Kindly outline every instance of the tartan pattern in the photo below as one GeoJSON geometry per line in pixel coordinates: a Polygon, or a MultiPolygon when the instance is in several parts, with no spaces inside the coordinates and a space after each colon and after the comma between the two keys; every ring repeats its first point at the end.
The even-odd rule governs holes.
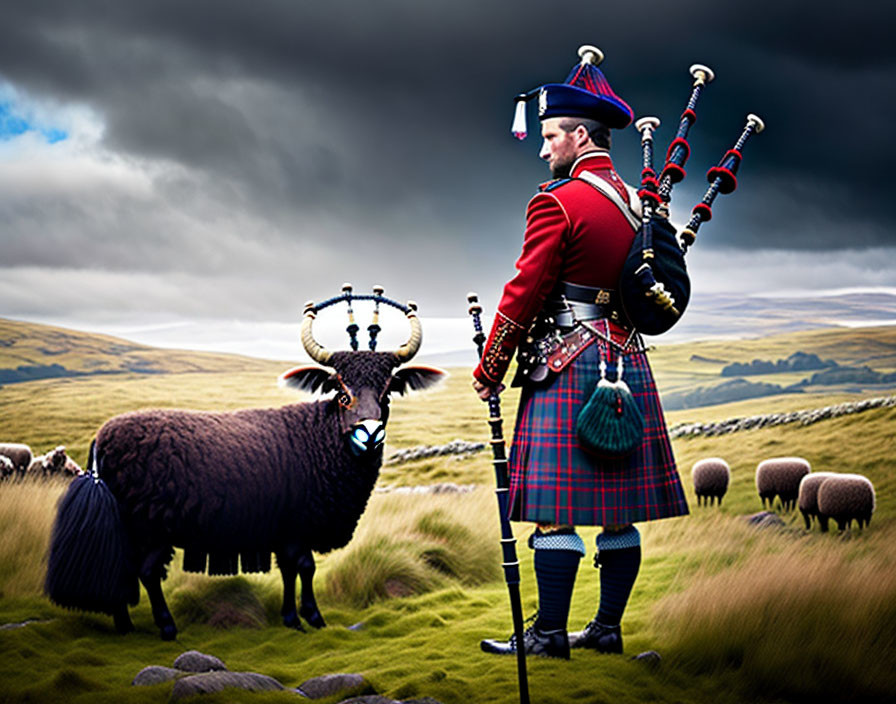
{"type": "Polygon", "coordinates": [[[644,437],[640,448],[625,458],[601,458],[586,452],[579,444],[575,430],[577,414],[590,396],[599,378],[600,354],[606,355],[609,379],[614,379],[617,354],[604,340],[598,339],[545,388],[526,384],[523,388],[509,460],[510,482],[510,519],[515,520],[575,525],[612,525],[654,520],[688,514],[688,507],[676,466],[656,387],[645,351],[636,351],[625,354],[623,376],[644,416],[644,437]]]}

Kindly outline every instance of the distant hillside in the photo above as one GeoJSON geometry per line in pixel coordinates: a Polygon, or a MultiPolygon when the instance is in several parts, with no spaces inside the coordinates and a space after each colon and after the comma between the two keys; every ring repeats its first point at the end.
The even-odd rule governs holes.
{"type": "Polygon", "coordinates": [[[283,370],[283,364],[227,354],[160,349],[141,345],[119,338],[0,318],[0,385],[42,379],[107,374],[173,374],[193,372],[230,372],[257,371],[269,368],[283,370]]]}

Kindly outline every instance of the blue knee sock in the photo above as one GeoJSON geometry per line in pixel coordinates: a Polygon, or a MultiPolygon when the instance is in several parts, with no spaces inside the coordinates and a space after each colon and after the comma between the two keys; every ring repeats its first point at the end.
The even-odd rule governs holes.
{"type": "Polygon", "coordinates": [[[533,540],[535,573],[538,587],[539,613],[536,624],[540,632],[566,629],[572,594],[579,563],[585,551],[580,536],[572,534],[536,536],[533,540]]]}
{"type": "Polygon", "coordinates": [[[610,626],[619,625],[630,595],[638,574],[641,560],[640,534],[634,526],[630,526],[617,533],[601,533],[597,538],[598,554],[597,563],[600,568],[600,600],[597,621],[603,625],[610,626]]]}

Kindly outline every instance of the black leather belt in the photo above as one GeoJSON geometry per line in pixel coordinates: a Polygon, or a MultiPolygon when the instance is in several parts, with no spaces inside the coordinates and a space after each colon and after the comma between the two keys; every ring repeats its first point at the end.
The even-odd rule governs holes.
{"type": "Polygon", "coordinates": [[[616,321],[620,321],[618,292],[614,289],[583,286],[561,281],[556,286],[546,301],[545,310],[554,320],[556,325],[560,327],[572,327],[576,321],[580,321],[607,318],[616,321]]]}

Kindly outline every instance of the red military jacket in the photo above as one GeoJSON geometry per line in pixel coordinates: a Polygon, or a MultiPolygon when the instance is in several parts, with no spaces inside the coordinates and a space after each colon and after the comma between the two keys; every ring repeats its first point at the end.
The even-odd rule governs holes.
{"type": "Polygon", "coordinates": [[[506,284],[481,361],[474,371],[474,378],[488,386],[496,386],[504,376],[517,346],[559,280],[585,286],[615,289],[625,260],[634,237],[634,230],[628,219],[610,199],[584,180],[576,179],[587,170],[616,189],[624,203],[633,202],[634,198],[614,169],[608,152],[601,150],[582,155],[571,167],[572,180],[555,186],[553,181],[543,185],[527,206],[527,221],[522,252],[516,263],[518,273],[506,284]]]}

